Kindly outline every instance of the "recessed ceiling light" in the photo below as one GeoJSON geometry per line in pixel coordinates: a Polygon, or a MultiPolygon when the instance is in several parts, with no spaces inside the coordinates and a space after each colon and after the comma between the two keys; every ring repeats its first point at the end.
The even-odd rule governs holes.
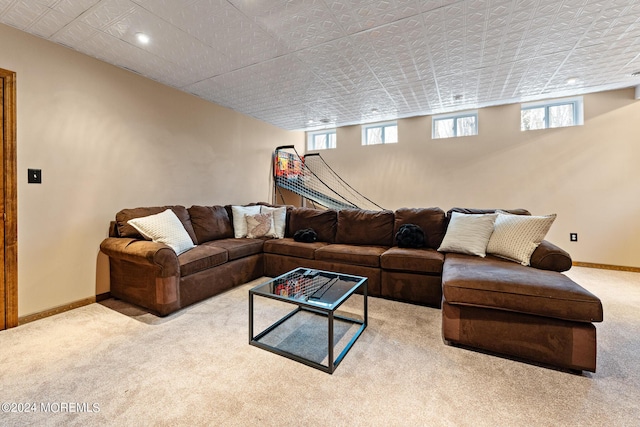
{"type": "Polygon", "coordinates": [[[319,121],[324,124],[327,124],[331,122],[331,120],[327,118],[322,118],[324,119],[320,119],[319,121]]]}
{"type": "Polygon", "coordinates": [[[148,44],[150,40],[150,37],[144,33],[140,32],[139,32],[135,34],[136,38],[140,43],[144,44],[148,44]]]}
{"type": "Polygon", "coordinates": [[[458,101],[463,99],[463,95],[461,94],[456,95],[454,96],[454,100],[458,101]]]}
{"type": "Polygon", "coordinates": [[[639,77],[640,75],[640,71],[636,71],[636,72],[631,73],[631,76],[635,77],[639,77]]]}
{"type": "Polygon", "coordinates": [[[572,85],[576,84],[578,81],[579,80],[575,77],[571,77],[566,80],[566,82],[567,84],[572,85]]]}
{"type": "Polygon", "coordinates": [[[373,108],[370,110],[372,114],[376,114],[380,112],[379,111],[377,108],[373,108]]]}

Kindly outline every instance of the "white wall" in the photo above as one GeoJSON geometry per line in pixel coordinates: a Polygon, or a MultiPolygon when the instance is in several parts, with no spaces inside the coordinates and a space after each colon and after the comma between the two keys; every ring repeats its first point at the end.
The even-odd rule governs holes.
{"type": "Polygon", "coordinates": [[[99,257],[99,244],[107,234],[109,223],[121,208],[142,206],[244,203],[271,199],[270,168],[272,150],[278,145],[303,144],[304,136],[301,132],[289,132],[162,85],[73,51],[0,24],[0,68],[17,72],[18,218],[18,310],[21,317],[109,291],[106,257],[99,257]],[[42,168],[42,185],[27,184],[27,168],[42,168]]]}
{"type": "Polygon", "coordinates": [[[399,120],[399,144],[362,147],[360,125],[337,129],[337,149],[322,151],[322,155],[330,166],[348,182],[375,202],[390,210],[405,206],[439,206],[446,211],[452,207],[501,208],[527,208],[535,214],[557,213],[558,217],[547,238],[569,251],[575,261],[640,267],[640,194],[638,188],[640,181],[640,103],[634,99],[634,88],[593,94],[584,97],[585,126],[524,132],[520,131],[520,104],[479,109],[479,136],[431,140],[431,116],[399,120]],[[570,232],[577,232],[580,240],[576,243],[568,242],[570,232]]]}

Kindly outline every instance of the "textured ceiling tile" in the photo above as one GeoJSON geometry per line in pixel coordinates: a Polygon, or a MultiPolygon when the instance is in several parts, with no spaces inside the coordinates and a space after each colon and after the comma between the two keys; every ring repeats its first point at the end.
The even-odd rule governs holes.
{"type": "Polygon", "coordinates": [[[39,36],[46,38],[50,37],[70,23],[74,19],[60,12],[53,10],[49,10],[30,26],[30,31],[39,36]]]}
{"type": "Polygon", "coordinates": [[[244,0],[230,0],[230,3],[248,15],[261,16],[267,13],[273,9],[284,9],[289,1],[287,0],[274,0],[266,1],[244,0]]]}
{"type": "Polygon", "coordinates": [[[92,8],[100,2],[100,0],[53,0],[49,2],[52,9],[62,13],[70,17],[76,18],[82,14],[87,10],[92,8]]]}
{"type": "Polygon", "coordinates": [[[28,4],[28,2],[20,1],[15,1],[7,5],[2,13],[2,23],[12,26],[19,29],[28,30],[34,22],[38,20],[50,10],[44,5],[36,3],[32,4],[28,4]]]}
{"type": "Polygon", "coordinates": [[[88,39],[83,43],[77,47],[77,49],[104,61],[109,62],[115,65],[122,66],[122,61],[132,59],[138,56],[140,50],[131,45],[102,32],[96,31],[94,36],[88,39]]]}
{"type": "MultiPolygon", "coordinates": [[[[36,4],[38,4],[50,8],[59,0],[29,0],[31,1],[27,1],[27,3],[36,4]]],[[[6,1],[5,4],[9,4],[12,1],[16,3],[19,1],[26,1],[24,0],[9,0],[11,1],[6,1]]],[[[2,3],[0,3],[0,6],[2,6],[2,3]]]]}
{"type": "MultiPolygon", "coordinates": [[[[101,26],[93,26],[115,37],[121,38],[126,37],[131,38],[137,32],[143,32],[152,37],[154,43],[159,39],[163,37],[163,32],[175,33],[175,27],[174,27],[143,9],[138,7],[133,7],[117,17],[112,18],[108,23],[101,26]]],[[[167,41],[168,37],[164,37],[160,44],[161,46],[167,41]]]]}
{"type": "Polygon", "coordinates": [[[568,77],[579,77],[578,92],[638,84],[628,75],[640,65],[640,2],[631,0],[264,0],[0,0],[0,21],[154,79],[285,128],[304,129],[309,119],[329,118],[336,125],[459,109],[522,99],[532,100],[570,92],[565,83],[568,77]],[[142,30],[153,38],[147,46],[139,45],[133,36],[142,30]]]}
{"type": "Polygon", "coordinates": [[[98,30],[78,20],[75,20],[56,33],[51,39],[51,40],[64,45],[76,48],[90,39],[98,33],[98,30]]]}
{"type": "Polygon", "coordinates": [[[114,23],[124,18],[129,14],[133,13],[138,8],[136,4],[129,0],[103,0],[86,14],[81,17],[81,21],[95,28],[100,29],[106,28],[110,26],[114,23]]]}

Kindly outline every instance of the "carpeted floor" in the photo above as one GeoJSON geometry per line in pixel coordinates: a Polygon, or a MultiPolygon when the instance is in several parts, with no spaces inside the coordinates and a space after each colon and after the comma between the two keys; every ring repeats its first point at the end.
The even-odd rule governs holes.
{"type": "MultiPolygon", "coordinates": [[[[328,374],[255,347],[248,345],[248,289],[259,282],[253,282],[188,308],[166,318],[158,318],[119,301],[109,300],[0,332],[0,425],[129,426],[154,425],[243,425],[528,426],[640,426],[640,274],[579,268],[574,268],[567,274],[603,300],[605,319],[598,328],[598,373],[580,376],[442,344],[439,310],[375,298],[369,298],[369,326],[332,376],[328,374]]],[[[285,309],[268,303],[257,307],[258,317],[265,322],[285,309]]],[[[353,300],[354,309],[362,301],[353,300]]]]}

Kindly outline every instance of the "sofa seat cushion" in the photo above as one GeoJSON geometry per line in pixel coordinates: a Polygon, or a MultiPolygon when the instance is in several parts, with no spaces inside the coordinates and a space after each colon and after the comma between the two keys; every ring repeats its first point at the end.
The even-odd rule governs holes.
{"type": "Polygon", "coordinates": [[[315,242],[311,243],[297,242],[290,238],[267,240],[264,244],[264,253],[270,253],[307,259],[314,259],[316,250],[329,244],[325,242],[315,242]]]}
{"type": "Polygon", "coordinates": [[[382,254],[380,259],[381,267],[384,269],[410,272],[431,273],[441,274],[445,258],[443,254],[433,249],[418,249],[393,247],[382,254]]]}
{"type": "Polygon", "coordinates": [[[442,281],[444,298],[449,304],[491,308],[579,322],[598,322],[603,320],[602,302],[594,295],[559,272],[540,270],[490,256],[484,259],[460,254],[447,254],[444,263],[442,281]]]}
{"type": "Polygon", "coordinates": [[[206,246],[216,247],[225,249],[228,253],[228,260],[230,261],[261,253],[263,250],[264,239],[234,238],[229,238],[227,239],[223,239],[211,241],[204,244],[206,246]]]}
{"type": "Polygon", "coordinates": [[[380,256],[389,248],[376,246],[362,246],[338,244],[332,244],[317,249],[315,252],[315,258],[319,260],[357,265],[371,267],[380,267],[380,256]]]}
{"type": "Polygon", "coordinates": [[[226,250],[222,248],[218,248],[209,246],[199,245],[185,252],[178,256],[178,260],[180,267],[180,275],[183,277],[226,263],[228,259],[228,255],[226,250]]]}

